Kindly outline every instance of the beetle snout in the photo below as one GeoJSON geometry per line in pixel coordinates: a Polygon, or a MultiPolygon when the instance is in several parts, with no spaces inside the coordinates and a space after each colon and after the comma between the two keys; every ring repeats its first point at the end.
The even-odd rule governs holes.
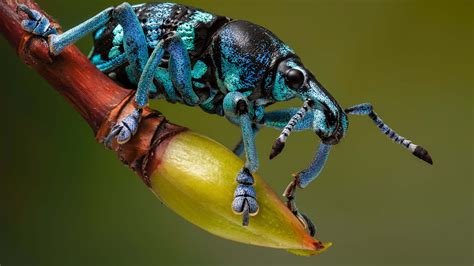
{"type": "Polygon", "coordinates": [[[320,112],[321,115],[316,115],[313,124],[315,132],[320,138],[323,143],[329,145],[335,145],[339,143],[341,139],[345,136],[348,125],[347,121],[347,117],[344,113],[340,113],[336,116],[332,115],[329,115],[329,112],[320,112]]]}
{"type": "Polygon", "coordinates": [[[336,130],[332,135],[328,136],[324,136],[319,135],[319,136],[324,144],[331,145],[335,145],[339,143],[342,138],[343,138],[344,134],[342,130],[336,130]]]}

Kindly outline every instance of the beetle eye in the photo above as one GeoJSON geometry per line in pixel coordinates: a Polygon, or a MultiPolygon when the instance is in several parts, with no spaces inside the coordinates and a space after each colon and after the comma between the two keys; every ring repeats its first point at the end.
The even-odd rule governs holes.
{"type": "Polygon", "coordinates": [[[304,75],[300,70],[296,69],[291,69],[286,72],[285,77],[286,82],[287,86],[293,89],[299,89],[301,88],[303,84],[305,79],[304,75]]]}

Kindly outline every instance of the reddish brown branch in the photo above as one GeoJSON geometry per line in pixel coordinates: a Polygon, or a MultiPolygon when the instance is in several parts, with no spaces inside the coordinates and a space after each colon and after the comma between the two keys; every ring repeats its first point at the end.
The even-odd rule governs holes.
{"type": "MultiPolygon", "coordinates": [[[[132,107],[132,101],[130,101],[133,91],[122,88],[102,73],[80,52],[78,48],[72,45],[68,47],[59,55],[54,57],[50,55],[47,41],[43,38],[37,37],[25,32],[21,26],[21,22],[27,15],[17,12],[17,5],[21,3],[44,14],[53,22],[55,21],[43,11],[33,0],[0,0],[0,31],[17,52],[18,56],[27,64],[35,70],[53,86],[84,118],[96,134],[99,141],[108,134],[109,129],[115,122],[126,114],[132,107]]],[[[120,146],[114,143],[113,148],[118,154],[120,159],[133,168],[147,183],[147,174],[153,169],[147,169],[150,161],[156,160],[154,151],[166,138],[185,130],[185,128],[168,123],[160,113],[149,109],[145,109],[141,125],[137,134],[129,143],[120,146]]]]}
{"type": "Polygon", "coordinates": [[[27,64],[37,71],[44,78],[63,96],[68,100],[75,109],[79,112],[92,128],[96,132],[107,114],[131,92],[119,86],[103,74],[94,66],[89,61],[75,46],[69,46],[58,56],[54,57],[50,57],[46,40],[27,33],[23,30],[20,23],[22,19],[26,18],[25,14],[16,11],[17,3],[22,3],[43,13],[41,9],[32,1],[24,0],[20,1],[12,0],[3,0],[0,3],[0,29],[2,33],[10,43],[17,51],[18,56],[27,64]]]}

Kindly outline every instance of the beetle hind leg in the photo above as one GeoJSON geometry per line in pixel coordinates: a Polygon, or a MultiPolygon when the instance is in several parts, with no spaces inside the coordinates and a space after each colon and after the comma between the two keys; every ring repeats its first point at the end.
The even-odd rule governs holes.
{"type": "MultiPolygon", "coordinates": [[[[290,210],[308,230],[313,237],[316,232],[316,228],[311,220],[304,214],[298,211],[295,200],[296,192],[297,187],[304,188],[309,185],[312,181],[318,177],[322,170],[328,157],[331,147],[332,146],[321,143],[316,154],[309,167],[293,176],[296,178],[287,186],[283,195],[287,198],[287,206],[290,210]]],[[[285,128],[289,120],[298,115],[301,109],[292,108],[288,109],[280,110],[265,113],[264,115],[262,124],[265,126],[275,128],[281,130],[285,128]]],[[[299,131],[312,129],[312,119],[313,115],[309,109],[308,111],[308,115],[299,119],[298,121],[293,124],[293,130],[299,131]]]]}
{"type": "Polygon", "coordinates": [[[128,142],[133,135],[137,132],[141,116],[142,109],[135,109],[131,114],[127,116],[122,120],[114,126],[112,128],[109,134],[103,141],[103,142],[106,147],[110,147],[112,142],[113,138],[117,138],[117,143],[122,144],[128,142]]]}
{"type": "Polygon", "coordinates": [[[16,8],[26,14],[29,17],[21,22],[22,28],[26,31],[39,36],[46,37],[52,34],[57,34],[56,29],[52,26],[50,22],[44,15],[39,12],[35,10],[31,9],[25,5],[19,4],[16,8]]]}
{"type": "Polygon", "coordinates": [[[108,8],[88,20],[65,32],[60,34],[57,31],[47,18],[41,13],[22,4],[18,4],[17,9],[28,15],[28,18],[22,21],[22,28],[26,31],[38,36],[47,37],[50,51],[54,55],[58,55],[66,47],[72,44],[83,37],[87,34],[94,31],[109,21],[112,14],[113,8],[108,8]]]}
{"type": "Polygon", "coordinates": [[[224,98],[223,103],[224,111],[227,118],[232,122],[240,126],[242,134],[242,142],[246,157],[246,162],[244,166],[238,174],[236,180],[238,184],[234,193],[234,199],[232,203],[232,209],[234,213],[243,215],[242,225],[246,227],[249,223],[249,217],[258,214],[259,207],[256,198],[256,192],[254,186],[254,179],[251,173],[255,173],[258,167],[258,158],[255,143],[254,127],[252,126],[253,122],[250,117],[248,101],[242,93],[238,92],[229,92],[224,98]]]}

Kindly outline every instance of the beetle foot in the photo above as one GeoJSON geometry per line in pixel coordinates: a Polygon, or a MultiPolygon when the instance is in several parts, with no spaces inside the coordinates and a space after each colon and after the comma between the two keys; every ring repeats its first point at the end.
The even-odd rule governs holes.
{"type": "Polygon", "coordinates": [[[253,188],[254,181],[253,177],[248,169],[244,167],[239,173],[236,180],[239,184],[235,190],[234,195],[234,199],[232,203],[232,209],[236,214],[243,215],[242,225],[246,227],[249,223],[250,216],[254,216],[258,213],[259,207],[256,198],[256,193],[254,187],[253,188]]]}
{"type": "Polygon", "coordinates": [[[18,10],[28,15],[28,19],[24,19],[21,23],[22,28],[26,31],[38,36],[47,37],[52,34],[57,34],[56,29],[52,26],[50,22],[43,14],[20,3],[17,7],[18,10]]]}
{"type": "Polygon", "coordinates": [[[316,234],[316,228],[314,224],[308,216],[303,213],[299,212],[296,206],[295,198],[296,196],[296,190],[299,183],[298,178],[298,176],[295,176],[295,180],[291,182],[290,183],[285,190],[283,194],[283,196],[287,198],[287,206],[289,209],[303,225],[309,232],[312,237],[316,234]]]}
{"type": "Polygon", "coordinates": [[[127,116],[117,124],[113,126],[109,134],[103,141],[104,145],[109,148],[111,147],[112,141],[115,137],[118,144],[123,144],[129,141],[133,135],[137,132],[141,116],[142,109],[135,109],[131,114],[127,116]]]}

